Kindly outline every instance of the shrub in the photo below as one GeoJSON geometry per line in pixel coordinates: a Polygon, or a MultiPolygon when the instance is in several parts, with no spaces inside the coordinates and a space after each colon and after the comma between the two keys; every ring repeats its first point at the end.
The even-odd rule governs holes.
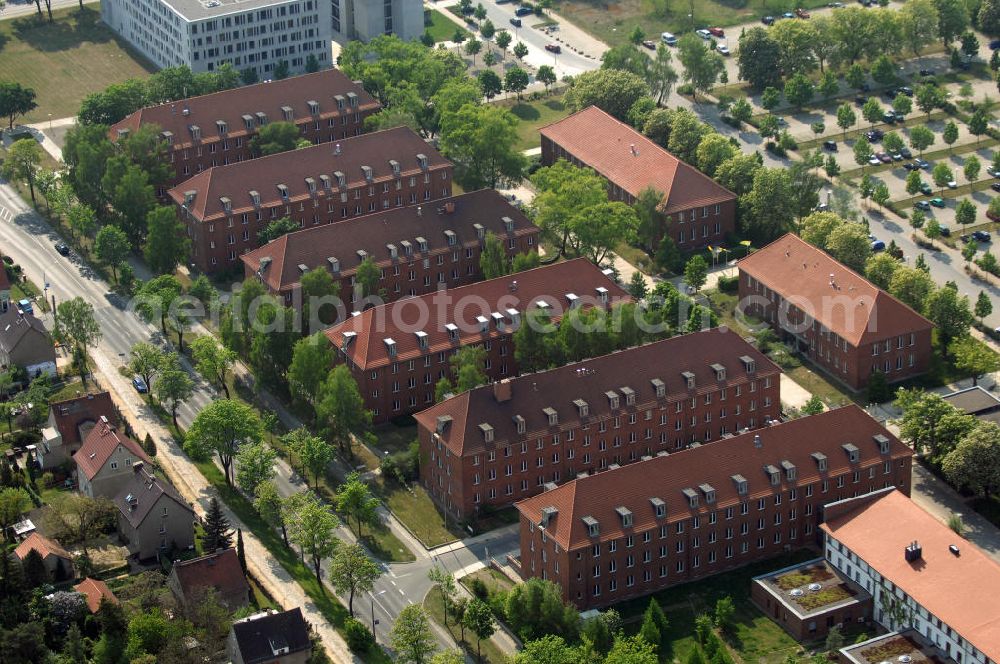
{"type": "Polygon", "coordinates": [[[481,578],[475,577],[470,580],[469,587],[474,596],[481,600],[487,600],[489,596],[488,589],[484,581],[481,578]]]}
{"type": "Polygon", "coordinates": [[[725,293],[734,293],[738,291],[739,281],[738,276],[726,277],[728,276],[723,276],[718,279],[717,286],[719,291],[725,293]]]}
{"type": "Polygon", "coordinates": [[[678,94],[683,95],[693,95],[694,91],[694,86],[688,83],[686,83],[681,85],[676,88],[678,94]]]}
{"type": "Polygon", "coordinates": [[[375,641],[368,627],[358,620],[354,618],[346,618],[344,625],[344,631],[346,640],[350,649],[355,652],[360,653],[367,653],[373,645],[375,641]]]}

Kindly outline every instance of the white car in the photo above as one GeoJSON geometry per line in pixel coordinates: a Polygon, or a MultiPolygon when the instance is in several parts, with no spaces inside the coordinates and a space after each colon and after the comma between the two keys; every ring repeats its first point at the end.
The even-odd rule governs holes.
{"type": "Polygon", "coordinates": [[[868,162],[871,165],[876,166],[881,164],[882,163],[878,157],[874,155],[872,155],[868,162]]]}
{"type": "Polygon", "coordinates": [[[661,41],[670,46],[675,46],[677,43],[677,37],[673,34],[669,32],[663,32],[661,35],[661,41]]]}
{"type": "Polygon", "coordinates": [[[730,51],[727,45],[720,44],[715,48],[721,55],[726,56],[730,56],[730,51]]]}
{"type": "Polygon", "coordinates": [[[947,187],[951,189],[956,189],[958,185],[956,181],[952,180],[951,180],[947,183],[947,187]]]}
{"type": "Polygon", "coordinates": [[[700,29],[696,30],[696,34],[704,40],[708,40],[712,38],[711,32],[707,29],[700,29]]]}

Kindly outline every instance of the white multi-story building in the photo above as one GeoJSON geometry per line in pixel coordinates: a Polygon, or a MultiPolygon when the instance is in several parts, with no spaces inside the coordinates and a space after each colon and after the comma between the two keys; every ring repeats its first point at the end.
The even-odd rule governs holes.
{"type": "Polygon", "coordinates": [[[424,13],[422,0],[330,0],[332,11],[332,26],[335,38],[344,41],[353,39],[366,41],[383,34],[394,34],[404,40],[418,39],[424,33],[424,13]]]}
{"type": "Polygon", "coordinates": [[[280,62],[288,62],[289,74],[303,73],[310,55],[314,55],[321,69],[331,67],[332,7],[329,0],[101,0],[102,20],[158,67],[186,65],[196,72],[212,71],[229,62],[236,70],[254,69],[260,79],[269,79],[280,62]]]}
{"type": "Polygon", "coordinates": [[[830,564],[870,593],[874,603],[873,618],[888,631],[902,632],[909,629],[918,632],[938,649],[940,655],[960,664],[995,664],[1000,661],[1000,565],[896,490],[887,489],[870,494],[829,504],[824,509],[825,557],[830,564]]]}

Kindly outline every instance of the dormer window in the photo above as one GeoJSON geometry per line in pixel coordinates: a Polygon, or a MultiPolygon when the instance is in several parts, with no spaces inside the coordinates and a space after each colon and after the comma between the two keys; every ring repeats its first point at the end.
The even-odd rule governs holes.
{"type": "Polygon", "coordinates": [[[890,442],[889,438],[882,434],[877,434],[873,436],[873,440],[878,446],[880,454],[888,454],[890,450],[890,442]]]}
{"type": "Polygon", "coordinates": [[[661,398],[665,396],[665,392],[666,388],[664,381],[658,378],[655,378],[650,381],[653,388],[655,392],[656,397],[661,398]]]}
{"type": "Polygon", "coordinates": [[[572,403],[577,407],[579,416],[582,417],[587,417],[589,414],[589,404],[585,400],[581,399],[577,399],[572,403]]]}
{"type": "Polygon", "coordinates": [[[246,130],[249,131],[253,130],[254,126],[254,118],[250,115],[246,114],[242,116],[244,124],[246,130]]]}
{"type": "Polygon", "coordinates": [[[582,520],[587,529],[588,535],[590,537],[598,537],[600,533],[599,529],[599,525],[598,521],[591,516],[584,516],[582,520]]]}
{"type": "Polygon", "coordinates": [[[319,176],[322,186],[324,190],[331,190],[331,179],[327,174],[323,174],[319,176]]]}
{"type": "Polygon", "coordinates": [[[783,460],[781,463],[781,466],[785,474],[785,480],[791,482],[797,480],[797,469],[794,464],[787,460],[783,460]]]}
{"type": "Polygon", "coordinates": [[[345,331],[342,335],[341,349],[347,349],[356,338],[357,337],[357,333],[353,331],[345,331]]]}
{"type": "Polygon", "coordinates": [[[608,301],[609,292],[607,288],[602,286],[595,289],[598,299],[602,304],[606,304],[608,301]]]}
{"type": "Polygon", "coordinates": [[[310,193],[316,193],[316,182],[314,178],[310,177],[306,177],[305,182],[310,193]]]}
{"type": "Polygon", "coordinates": [[[426,253],[428,250],[428,242],[425,238],[421,237],[415,238],[417,242],[419,247],[419,251],[422,253],[426,253]]]}
{"type": "Polygon", "coordinates": [[[224,212],[231,213],[232,209],[232,205],[231,200],[227,197],[220,197],[220,202],[223,208],[224,212]]]}
{"type": "Polygon", "coordinates": [[[334,174],[338,184],[338,187],[342,188],[346,186],[346,177],[344,173],[340,171],[336,171],[334,174]]]}
{"type": "Polygon", "coordinates": [[[282,199],[287,201],[289,197],[288,189],[285,184],[277,184],[277,188],[282,199]]]}
{"type": "Polygon", "coordinates": [[[267,124],[268,119],[266,114],[262,112],[257,112],[255,115],[258,126],[263,126],[267,124]]]}
{"type": "Polygon", "coordinates": [[[189,127],[193,140],[197,141],[201,139],[201,128],[197,125],[191,125],[189,127]]]}
{"type": "Polygon", "coordinates": [[[730,476],[735,486],[738,495],[743,496],[747,495],[748,491],[748,482],[746,478],[740,474],[730,476]]]}
{"type": "Polygon", "coordinates": [[[566,297],[568,308],[572,309],[577,307],[580,303],[579,296],[573,293],[567,293],[565,297],[566,297]]]}
{"type": "Polygon", "coordinates": [[[486,231],[485,227],[481,224],[477,223],[473,223],[473,227],[476,233],[476,235],[479,240],[485,240],[486,231]]]}
{"type": "Polygon", "coordinates": [[[436,417],[436,433],[441,434],[445,431],[452,421],[452,417],[448,415],[444,415],[436,417]]]}
{"type": "Polygon", "coordinates": [[[850,463],[857,463],[860,459],[860,452],[859,448],[855,445],[851,443],[847,443],[842,446],[849,459],[850,463]]]}
{"type": "Polygon", "coordinates": [[[631,511],[624,506],[616,507],[616,512],[619,516],[621,520],[623,528],[628,528],[632,527],[633,523],[633,516],[631,511]]]}
{"type": "Polygon", "coordinates": [[[634,390],[627,386],[620,388],[620,393],[625,397],[625,401],[626,405],[630,406],[634,406],[636,402],[636,394],[634,390]]]}
{"type": "Polygon", "coordinates": [[[395,341],[391,338],[387,338],[383,340],[387,350],[388,356],[392,358],[396,357],[397,353],[397,346],[395,341]]]}
{"type": "Polygon", "coordinates": [[[764,471],[768,478],[769,482],[771,486],[776,486],[780,484],[780,471],[775,465],[768,465],[764,466],[764,471]]]}
{"type": "Polygon", "coordinates": [[[346,100],[344,96],[340,95],[336,95],[334,96],[337,106],[338,110],[343,110],[345,107],[346,100]]]}
{"type": "Polygon", "coordinates": [[[426,350],[428,347],[428,343],[429,335],[424,331],[417,331],[413,334],[415,334],[417,340],[417,344],[420,349],[426,350]]]}
{"type": "Polygon", "coordinates": [[[392,170],[393,175],[397,177],[399,176],[401,171],[399,162],[395,160],[389,160],[389,163],[392,170]]]}
{"type": "Polygon", "coordinates": [[[558,515],[558,509],[553,506],[546,506],[541,509],[541,518],[539,524],[539,526],[544,528],[548,526],[552,520],[558,515]]]}
{"type": "Polygon", "coordinates": [[[751,374],[755,372],[755,361],[752,357],[744,355],[740,359],[747,373],[751,374]]]}
{"type": "Polygon", "coordinates": [[[358,107],[358,97],[356,93],[352,92],[348,92],[347,97],[349,101],[349,105],[352,107],[358,107]]]}
{"type": "Polygon", "coordinates": [[[312,100],[306,102],[309,109],[310,114],[315,116],[319,114],[320,110],[318,101],[312,100]]]}
{"type": "Polygon", "coordinates": [[[705,483],[698,486],[704,496],[706,504],[713,504],[716,499],[716,493],[714,487],[707,483],[705,483]]]}
{"type": "Polygon", "coordinates": [[[514,415],[512,418],[515,424],[516,428],[518,434],[524,434],[526,430],[526,424],[525,420],[522,416],[518,415],[514,415]]]}
{"type": "Polygon", "coordinates": [[[293,120],[293,109],[288,106],[282,106],[281,109],[284,120],[289,122],[293,120]]]}
{"type": "Polygon", "coordinates": [[[490,317],[492,319],[495,329],[499,331],[504,331],[505,325],[505,320],[503,314],[497,312],[493,312],[490,317]]]}
{"type": "Polygon", "coordinates": [[[219,135],[226,135],[228,132],[228,127],[226,122],[222,120],[216,120],[216,124],[219,135]]]}
{"type": "Polygon", "coordinates": [[[483,440],[485,443],[489,443],[493,442],[494,438],[494,430],[492,426],[487,423],[482,423],[478,426],[483,436],[483,440]]]}
{"type": "Polygon", "coordinates": [[[554,408],[546,407],[542,409],[543,414],[546,416],[549,426],[554,426],[558,424],[558,413],[554,408]]]}
{"type": "Polygon", "coordinates": [[[355,252],[360,262],[364,262],[368,257],[368,252],[363,249],[359,249],[355,252]]]}
{"type": "Polygon", "coordinates": [[[173,132],[165,130],[160,135],[163,141],[169,145],[173,143],[173,132]]]}
{"type": "Polygon", "coordinates": [[[505,216],[501,218],[504,225],[505,231],[508,233],[513,232],[514,228],[514,221],[509,217],[505,216]]]}
{"type": "Polygon", "coordinates": [[[250,190],[249,195],[251,199],[252,204],[256,207],[260,206],[260,195],[258,191],[254,190],[250,190]]]}
{"type": "Polygon", "coordinates": [[[686,488],[681,491],[685,497],[686,501],[690,508],[694,509],[698,508],[699,504],[699,494],[692,488],[686,488]]]}
{"type": "Polygon", "coordinates": [[[537,308],[546,314],[548,314],[548,310],[552,307],[549,303],[544,300],[538,300],[535,305],[537,308]]]}
{"type": "Polygon", "coordinates": [[[619,408],[620,404],[620,398],[617,392],[610,390],[605,392],[605,394],[608,399],[610,408],[615,409],[619,408]]]}
{"type": "Polygon", "coordinates": [[[726,379],[726,371],[725,367],[720,364],[711,364],[711,368],[715,374],[716,380],[718,381],[722,381],[726,379]]]}
{"type": "Polygon", "coordinates": [[[334,257],[328,257],[327,261],[330,267],[331,272],[335,273],[335,274],[340,272],[340,262],[338,258],[334,257]]]}
{"type": "Polygon", "coordinates": [[[412,256],[413,252],[413,247],[411,242],[407,240],[401,240],[400,245],[403,249],[403,254],[407,256],[412,256]]]}
{"type": "Polygon", "coordinates": [[[817,465],[817,470],[820,472],[826,472],[828,468],[828,463],[826,455],[816,452],[811,455],[815,461],[817,465]]]}
{"type": "Polygon", "coordinates": [[[666,506],[665,502],[661,499],[657,497],[652,497],[654,498],[650,498],[650,502],[654,510],[654,514],[657,519],[666,518],[666,506]]]}
{"type": "Polygon", "coordinates": [[[445,328],[451,341],[458,341],[459,337],[459,328],[455,324],[451,323],[446,323],[445,328]]]}
{"type": "Polygon", "coordinates": [[[370,166],[366,166],[362,165],[361,168],[363,175],[364,179],[370,183],[373,179],[373,170],[370,166]]]}
{"type": "Polygon", "coordinates": [[[687,389],[695,389],[695,375],[691,372],[686,371],[681,374],[685,382],[687,389]]]}
{"type": "Polygon", "coordinates": [[[447,239],[448,246],[455,246],[457,243],[457,236],[455,232],[451,230],[445,230],[444,233],[447,239]]]}
{"type": "Polygon", "coordinates": [[[476,318],[480,333],[484,333],[484,334],[489,332],[489,322],[487,318],[481,315],[476,318]]]}
{"type": "Polygon", "coordinates": [[[398,250],[395,244],[389,243],[386,246],[390,258],[395,260],[398,256],[398,250]]]}
{"type": "Polygon", "coordinates": [[[428,169],[428,159],[426,155],[422,153],[418,153],[416,157],[418,164],[421,169],[428,169]]]}

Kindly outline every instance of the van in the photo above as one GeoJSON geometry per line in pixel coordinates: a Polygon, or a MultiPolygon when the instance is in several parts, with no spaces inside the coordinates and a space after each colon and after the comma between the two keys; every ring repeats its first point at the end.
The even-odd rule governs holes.
{"type": "Polygon", "coordinates": [[[661,35],[661,40],[669,46],[675,46],[677,43],[677,38],[674,34],[667,32],[663,32],[661,35]]]}

